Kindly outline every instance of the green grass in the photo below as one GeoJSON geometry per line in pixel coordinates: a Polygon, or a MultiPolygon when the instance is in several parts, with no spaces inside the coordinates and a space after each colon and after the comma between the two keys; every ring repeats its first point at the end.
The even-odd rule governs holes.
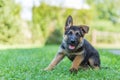
{"type": "Polygon", "coordinates": [[[38,48],[22,49],[12,49],[0,50],[0,80],[120,80],[120,56],[111,54],[106,51],[102,50],[99,50],[101,57],[101,66],[104,67],[110,67],[107,69],[102,69],[97,71],[91,70],[85,70],[87,71],[81,70],[78,72],[79,73],[74,75],[69,73],[69,69],[71,65],[71,62],[66,58],[59,64],[56,67],[53,71],[43,71],[43,70],[50,62],[56,53],[58,48],[58,46],[54,46],[56,45],[52,46],[46,46],[42,48],[38,48]]]}

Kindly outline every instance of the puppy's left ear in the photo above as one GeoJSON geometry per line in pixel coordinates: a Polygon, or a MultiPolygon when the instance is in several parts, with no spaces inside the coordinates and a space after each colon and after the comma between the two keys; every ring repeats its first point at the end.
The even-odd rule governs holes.
{"type": "Polygon", "coordinates": [[[89,30],[89,26],[85,25],[80,25],[80,30],[81,28],[84,34],[88,33],[89,30]]]}

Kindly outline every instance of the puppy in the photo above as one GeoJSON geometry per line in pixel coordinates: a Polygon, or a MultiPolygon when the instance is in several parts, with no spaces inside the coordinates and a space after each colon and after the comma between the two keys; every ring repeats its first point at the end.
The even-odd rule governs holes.
{"type": "Polygon", "coordinates": [[[80,67],[84,67],[89,66],[94,69],[99,69],[100,67],[100,59],[98,51],[85,39],[84,38],[85,34],[88,33],[89,29],[89,27],[85,25],[78,25],[80,26],[73,25],[73,21],[72,16],[68,16],[68,17],[65,24],[65,30],[63,40],[56,55],[52,61],[47,68],[44,69],[47,70],[52,70],[66,55],[72,62],[72,64],[70,70],[71,73],[77,73],[77,72],[80,67]]]}

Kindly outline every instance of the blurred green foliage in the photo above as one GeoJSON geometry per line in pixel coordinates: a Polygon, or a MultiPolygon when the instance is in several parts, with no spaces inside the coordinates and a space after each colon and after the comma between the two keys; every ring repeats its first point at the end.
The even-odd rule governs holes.
{"type": "Polygon", "coordinates": [[[120,0],[87,0],[87,1],[92,7],[93,9],[94,7],[94,11],[95,10],[97,14],[96,18],[98,19],[102,19],[109,20],[114,24],[118,23],[118,22],[120,18],[120,0]]]}
{"type": "Polygon", "coordinates": [[[19,23],[19,19],[20,7],[19,6],[14,4],[13,0],[0,0],[0,43],[10,43],[11,44],[18,41],[15,40],[17,40],[16,37],[17,39],[20,35],[19,34],[20,31],[19,26],[20,28],[19,23]]]}
{"type": "Polygon", "coordinates": [[[74,23],[78,24],[79,22],[79,26],[81,24],[86,24],[90,23],[90,20],[91,22],[93,18],[93,14],[91,9],[87,10],[82,9],[80,10],[69,9],[54,7],[49,6],[43,3],[44,4],[42,4],[38,7],[34,7],[33,10],[33,19],[34,29],[38,29],[32,34],[37,34],[35,36],[37,37],[35,38],[33,39],[37,40],[36,38],[40,37],[39,39],[43,39],[43,42],[44,40],[46,44],[54,44],[52,43],[60,44],[61,42],[62,36],[64,29],[63,30],[65,23],[65,21],[68,15],[72,15],[74,20],[73,19],[74,23]]]}
{"type": "MultiPolygon", "coordinates": [[[[95,29],[101,31],[120,32],[120,27],[119,29],[120,21],[120,0],[86,0],[90,7],[90,9],[81,9],[79,10],[64,8],[50,6],[44,3],[37,7],[35,5],[33,8],[33,17],[32,21],[28,22],[21,19],[20,17],[20,13],[21,7],[17,4],[14,3],[14,0],[0,0],[0,43],[9,44],[23,43],[48,44],[60,44],[62,40],[62,38],[64,31],[65,21],[68,15],[72,15],[74,20],[73,19],[75,25],[85,24],[90,26],[90,31],[88,35],[86,35],[86,38],[90,41],[91,41],[92,31],[95,29]],[[31,36],[28,40],[27,37],[23,35],[31,35],[31,36]]],[[[111,36],[111,38],[98,37],[98,41],[101,42],[109,43],[114,42],[114,40],[111,36]]]]}

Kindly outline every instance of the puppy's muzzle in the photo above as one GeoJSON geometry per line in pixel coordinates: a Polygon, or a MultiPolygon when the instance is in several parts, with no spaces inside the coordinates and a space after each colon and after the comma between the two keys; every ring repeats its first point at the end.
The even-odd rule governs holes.
{"type": "Polygon", "coordinates": [[[75,44],[75,39],[71,38],[70,41],[71,44],[75,44]]]}

